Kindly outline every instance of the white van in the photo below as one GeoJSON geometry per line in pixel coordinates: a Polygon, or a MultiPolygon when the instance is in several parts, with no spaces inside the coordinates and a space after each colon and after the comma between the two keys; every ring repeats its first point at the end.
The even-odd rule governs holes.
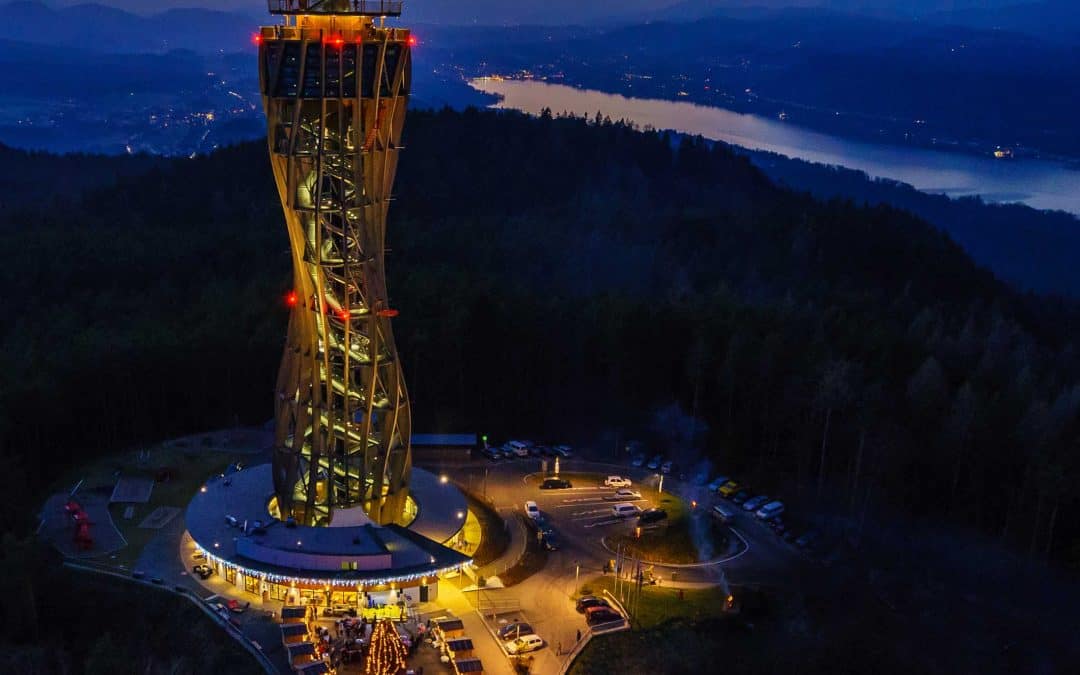
{"type": "Polygon", "coordinates": [[[779,501],[773,501],[759,508],[755,514],[757,518],[765,521],[773,519],[783,513],[784,509],[784,505],[779,501]]]}
{"type": "Polygon", "coordinates": [[[521,441],[510,441],[505,445],[518,457],[528,457],[529,453],[529,448],[527,444],[521,441]]]}
{"type": "Polygon", "coordinates": [[[615,504],[612,508],[614,516],[618,518],[624,518],[636,516],[640,513],[640,509],[636,505],[626,502],[623,503],[615,504]]]}
{"type": "Polygon", "coordinates": [[[538,520],[541,516],[540,509],[535,501],[525,501],[525,512],[528,517],[534,520],[538,520]]]}
{"type": "Polygon", "coordinates": [[[733,521],[735,517],[735,510],[726,504],[716,504],[712,510],[712,515],[720,520],[722,523],[727,524],[733,521]]]}

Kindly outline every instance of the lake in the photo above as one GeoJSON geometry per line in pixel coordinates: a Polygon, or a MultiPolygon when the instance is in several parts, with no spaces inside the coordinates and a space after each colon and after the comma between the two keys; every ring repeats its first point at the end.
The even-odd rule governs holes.
{"type": "Polygon", "coordinates": [[[978,195],[989,202],[1022,202],[1038,209],[1058,209],[1080,215],[1080,172],[1057,162],[1032,159],[1002,160],[959,153],[850,140],[802,128],[791,123],[765,117],[684,102],[634,98],[539,81],[478,78],[468,82],[474,89],[501,97],[492,107],[538,114],[546,107],[557,113],[565,112],[593,117],[598,111],[614,120],[625,120],[644,126],[697,135],[750,149],[769,151],[804,160],[861,170],[872,176],[899,180],[923,191],[958,196],[978,195]]]}

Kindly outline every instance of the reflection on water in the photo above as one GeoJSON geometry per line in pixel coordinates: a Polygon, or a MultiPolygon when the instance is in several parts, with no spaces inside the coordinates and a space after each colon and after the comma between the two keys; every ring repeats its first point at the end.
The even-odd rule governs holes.
{"type": "Polygon", "coordinates": [[[478,79],[469,82],[475,89],[502,97],[496,107],[538,114],[544,109],[593,116],[597,111],[613,119],[624,119],[640,125],[700,135],[747,148],[769,151],[810,161],[842,166],[863,171],[872,176],[884,177],[908,183],[921,190],[958,196],[981,195],[986,201],[1020,201],[1037,208],[1066,210],[1080,216],[1080,172],[1054,162],[1030,159],[1006,161],[969,155],[848,140],[767,118],[683,102],[632,98],[538,81],[478,79]]]}

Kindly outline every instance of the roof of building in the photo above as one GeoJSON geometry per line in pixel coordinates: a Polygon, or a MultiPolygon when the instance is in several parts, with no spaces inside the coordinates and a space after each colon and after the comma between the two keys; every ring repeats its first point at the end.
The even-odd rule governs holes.
{"type": "Polygon", "coordinates": [[[478,438],[477,434],[412,434],[411,439],[411,446],[416,447],[474,447],[478,445],[478,438]]]}
{"type": "Polygon", "coordinates": [[[472,640],[466,637],[460,637],[462,638],[451,639],[446,642],[447,647],[452,651],[463,651],[472,650],[474,647],[472,640]]]}
{"type": "Polygon", "coordinates": [[[193,498],[187,509],[186,524],[192,537],[206,552],[228,564],[283,577],[298,577],[351,583],[380,582],[428,575],[466,563],[469,558],[441,544],[449,540],[463,527],[467,504],[460,490],[450,482],[443,483],[432,473],[417,469],[412,470],[410,489],[416,496],[417,516],[409,526],[367,524],[343,527],[290,526],[271,517],[267,507],[273,488],[270,464],[263,464],[210,480],[193,498]]]}
{"type": "Polygon", "coordinates": [[[302,642],[286,646],[289,653],[289,658],[292,659],[299,656],[314,654],[315,650],[313,642],[302,642]]]}
{"type": "Polygon", "coordinates": [[[483,672],[483,666],[481,660],[477,658],[467,658],[465,659],[459,659],[455,661],[455,666],[458,672],[483,672]]]}
{"type": "Polygon", "coordinates": [[[460,619],[454,618],[437,620],[437,624],[440,629],[444,631],[463,630],[464,628],[463,622],[460,619]]]}
{"type": "Polygon", "coordinates": [[[305,624],[301,623],[292,623],[290,624],[280,624],[281,632],[283,636],[293,637],[307,634],[307,628],[305,624]]]}

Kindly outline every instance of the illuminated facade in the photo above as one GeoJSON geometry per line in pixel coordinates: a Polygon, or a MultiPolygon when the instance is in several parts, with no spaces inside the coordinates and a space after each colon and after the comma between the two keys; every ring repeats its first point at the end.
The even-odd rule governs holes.
{"type": "Polygon", "coordinates": [[[397,164],[410,83],[412,39],[408,30],[384,26],[383,17],[400,15],[401,2],[270,0],[270,12],[283,17],[283,25],[261,27],[258,35],[261,91],[267,120],[270,159],[288,231],[294,271],[294,290],[286,297],[291,309],[287,337],[276,385],[273,483],[280,517],[306,525],[390,524],[405,521],[411,465],[409,403],[390,323],[396,312],[388,303],[384,259],[387,212],[397,164]]]}

